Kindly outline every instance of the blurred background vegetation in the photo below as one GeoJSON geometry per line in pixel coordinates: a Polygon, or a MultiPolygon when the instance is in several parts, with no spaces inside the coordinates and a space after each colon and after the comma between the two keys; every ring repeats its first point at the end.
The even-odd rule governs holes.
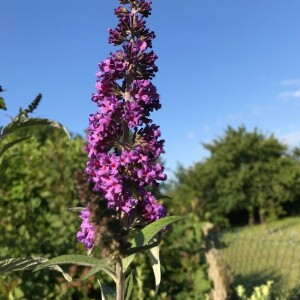
{"type": "Polygon", "coordinates": [[[270,297],[262,299],[300,299],[299,270],[300,220],[298,216],[300,207],[300,173],[299,148],[290,149],[273,135],[264,135],[257,129],[249,132],[243,125],[236,129],[229,126],[225,131],[223,135],[210,143],[202,145],[211,153],[208,158],[195,164],[188,168],[178,167],[174,181],[170,184],[168,193],[171,197],[173,209],[182,214],[192,214],[196,216],[203,222],[211,222],[215,225],[214,230],[209,237],[213,242],[217,255],[223,263],[219,271],[226,269],[220,276],[224,282],[231,282],[231,290],[228,294],[228,298],[238,299],[234,292],[236,286],[242,284],[245,288],[246,294],[244,299],[249,299],[254,287],[265,285],[270,279],[272,283],[270,297]],[[228,271],[233,278],[226,278],[228,271]]]}
{"type": "MultiPolygon", "coordinates": [[[[160,193],[168,195],[172,198],[163,201],[171,215],[181,215],[185,218],[165,232],[161,248],[162,280],[159,296],[154,295],[154,279],[146,258],[140,255],[135,267],[135,282],[137,287],[134,292],[133,299],[200,299],[205,299],[212,286],[207,277],[207,267],[204,254],[205,245],[201,232],[204,222],[212,222],[220,229],[215,243],[223,253],[235,279],[232,286],[244,283],[238,279],[244,271],[237,263],[237,256],[234,251],[242,248],[232,233],[225,233],[237,227],[254,228],[253,224],[274,224],[284,217],[297,215],[300,210],[300,148],[290,149],[274,136],[261,134],[258,129],[250,132],[243,126],[236,129],[229,126],[221,137],[203,146],[210,152],[210,156],[188,168],[179,165],[172,181],[162,187],[160,193]]],[[[82,205],[78,197],[74,178],[76,171],[84,169],[87,157],[84,151],[85,141],[83,137],[73,134],[70,139],[61,131],[45,126],[36,126],[19,130],[8,137],[6,143],[20,138],[25,140],[4,152],[6,164],[0,175],[0,258],[32,256],[54,257],[58,255],[75,253],[84,254],[86,250],[76,242],[76,233],[80,225],[80,219],[65,209],[82,205]]],[[[82,283],[66,284],[59,274],[42,271],[37,273],[25,272],[11,274],[0,277],[0,299],[99,299],[100,297],[94,278],[82,283]]],[[[252,263],[251,275],[266,271],[258,268],[263,265],[258,262],[256,270],[252,263]]],[[[68,270],[73,276],[86,270],[70,267],[68,270]]],[[[260,251],[253,248],[253,259],[259,262],[260,251]]],[[[288,261],[279,265],[288,268],[291,260],[298,259],[294,256],[288,261]]],[[[299,218],[294,218],[295,227],[300,222],[299,218]]],[[[243,248],[251,249],[250,245],[243,248]]],[[[271,278],[263,277],[266,281],[271,278]]],[[[292,288],[297,288],[295,283],[292,288]]]]}
{"type": "Polygon", "coordinates": [[[210,156],[205,160],[197,163],[186,169],[179,165],[176,175],[176,179],[170,189],[170,194],[176,204],[182,199],[181,209],[187,211],[194,211],[202,220],[206,220],[223,227],[260,223],[275,220],[282,216],[298,214],[300,207],[300,177],[299,148],[290,149],[273,135],[265,136],[256,129],[250,133],[242,126],[236,129],[229,127],[225,130],[224,135],[208,144],[202,145],[210,152],[210,156]]]}

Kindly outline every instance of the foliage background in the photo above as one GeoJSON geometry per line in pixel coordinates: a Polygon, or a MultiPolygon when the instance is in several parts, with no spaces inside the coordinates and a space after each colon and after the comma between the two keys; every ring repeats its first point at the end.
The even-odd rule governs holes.
{"type": "Polygon", "coordinates": [[[281,216],[294,214],[299,212],[300,180],[300,167],[297,148],[291,151],[273,135],[268,136],[261,133],[256,129],[250,133],[247,129],[243,126],[236,129],[229,127],[225,130],[224,135],[208,144],[203,146],[210,151],[210,157],[186,169],[182,167],[177,168],[176,179],[169,191],[175,202],[179,203],[181,199],[185,199],[181,206],[183,211],[188,211],[194,207],[198,216],[204,220],[210,221],[222,227],[227,227],[231,225],[245,225],[275,220],[281,216]]]}
{"type": "MultiPolygon", "coordinates": [[[[74,171],[84,168],[85,156],[83,149],[85,143],[82,137],[74,136],[71,140],[59,130],[54,130],[48,127],[41,127],[29,130],[32,137],[28,140],[13,147],[5,153],[9,164],[4,174],[1,174],[0,193],[0,245],[0,257],[19,257],[34,256],[53,257],[59,255],[83,251],[76,242],[76,233],[80,225],[80,219],[65,210],[69,207],[81,206],[76,194],[74,179],[74,171]]],[[[84,293],[65,284],[60,284],[60,280],[56,273],[39,272],[35,273],[21,272],[2,277],[0,287],[0,298],[5,299],[9,296],[13,296],[17,299],[24,297],[28,299],[65,299],[70,299],[70,295],[75,294],[83,299],[84,293]]],[[[22,130],[17,136],[27,136],[29,132],[22,130]]],[[[11,140],[16,137],[11,135],[11,140]]]]}
{"type": "MultiPolygon", "coordinates": [[[[187,169],[179,166],[175,175],[176,180],[170,184],[162,186],[159,194],[167,194],[172,197],[164,201],[171,215],[182,215],[185,219],[165,232],[161,247],[162,283],[159,295],[155,297],[153,287],[154,279],[146,257],[140,255],[135,267],[135,289],[133,299],[204,299],[212,286],[207,278],[201,229],[204,221],[212,221],[222,227],[268,222],[286,215],[292,215],[299,211],[300,176],[299,149],[290,150],[273,136],[266,136],[256,130],[249,132],[242,126],[236,129],[228,127],[222,137],[204,145],[211,153],[209,158],[194,165],[187,169]]],[[[1,172],[0,191],[0,257],[21,257],[34,255],[48,257],[74,253],[85,253],[85,249],[76,242],[76,233],[81,223],[77,216],[66,211],[66,208],[80,206],[74,180],[75,171],[84,169],[87,155],[83,150],[86,141],[80,136],[74,136],[70,139],[60,131],[45,127],[36,127],[29,132],[24,129],[11,136],[10,140],[31,135],[30,139],[13,147],[4,154],[8,164],[5,172],[1,172]]],[[[83,283],[66,284],[60,276],[52,272],[39,272],[35,273],[21,272],[0,277],[0,299],[89,299],[100,296],[94,277],[83,283]]],[[[86,270],[72,267],[67,269],[73,276],[86,270]]]]}
{"type": "MultiPolygon", "coordinates": [[[[79,253],[85,253],[85,249],[76,242],[76,233],[80,225],[80,219],[65,210],[66,208],[80,206],[74,181],[74,172],[83,169],[86,161],[86,154],[83,150],[85,142],[81,136],[74,136],[70,139],[58,131],[44,127],[40,127],[30,131],[32,137],[27,141],[19,144],[8,151],[6,157],[9,164],[5,172],[1,175],[0,208],[1,242],[0,257],[14,257],[35,256],[52,257],[64,254],[79,253]]],[[[203,299],[205,292],[209,290],[210,284],[206,278],[203,258],[202,239],[200,229],[201,224],[199,218],[191,212],[178,226],[173,226],[165,233],[161,249],[162,275],[163,280],[158,298],[154,294],[153,288],[154,282],[152,272],[146,257],[141,255],[135,265],[136,283],[138,287],[132,299],[203,299]]],[[[95,278],[91,278],[87,283],[68,285],[58,274],[51,272],[20,272],[5,276],[0,279],[0,298],[23,299],[91,299],[91,297],[100,297],[95,278]]],[[[180,213],[180,207],[170,199],[168,204],[170,214],[180,213]]],[[[73,268],[67,270],[74,275],[85,270],[73,268]]],[[[28,131],[20,131],[17,136],[28,136],[28,131]]],[[[101,277],[102,282],[106,280],[101,277]]]]}

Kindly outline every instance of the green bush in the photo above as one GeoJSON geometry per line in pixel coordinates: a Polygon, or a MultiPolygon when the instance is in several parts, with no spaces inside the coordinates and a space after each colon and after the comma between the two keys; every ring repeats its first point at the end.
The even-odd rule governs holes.
{"type": "MultiPolygon", "coordinates": [[[[86,155],[83,150],[85,142],[80,136],[76,136],[69,140],[67,136],[58,131],[43,127],[34,130],[34,137],[13,147],[6,152],[8,165],[1,177],[0,190],[0,258],[34,256],[52,257],[76,251],[83,253],[84,249],[79,248],[76,238],[76,233],[80,225],[81,220],[64,209],[80,205],[76,192],[74,181],[74,172],[79,169],[84,169],[86,155]]],[[[80,299],[84,299],[89,283],[83,285],[81,289],[64,283],[57,274],[50,272],[39,272],[35,273],[22,272],[14,274],[10,274],[0,279],[0,299],[49,299],[70,299],[72,295],[77,295],[80,299]]],[[[18,135],[28,135],[23,130],[18,135]]]]}
{"type": "Polygon", "coordinates": [[[208,144],[204,144],[205,149],[210,152],[210,156],[206,159],[193,165],[187,169],[179,167],[176,173],[176,180],[172,187],[171,192],[176,202],[180,204],[180,199],[184,199],[181,204],[184,210],[190,210],[195,208],[195,212],[201,217],[223,227],[231,225],[243,225],[257,223],[263,223],[274,220],[286,214],[291,214],[299,210],[300,178],[299,149],[294,149],[294,153],[290,153],[285,145],[272,135],[268,136],[262,134],[256,129],[250,133],[244,126],[235,129],[228,127],[222,137],[215,140],[208,144]]]}

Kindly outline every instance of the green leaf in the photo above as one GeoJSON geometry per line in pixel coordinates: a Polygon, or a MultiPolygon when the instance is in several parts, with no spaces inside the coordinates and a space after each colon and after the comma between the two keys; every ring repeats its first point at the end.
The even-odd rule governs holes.
{"type": "Polygon", "coordinates": [[[163,199],[167,199],[171,200],[172,198],[166,195],[165,195],[160,194],[156,195],[157,200],[163,199]]]}
{"type": "Polygon", "coordinates": [[[74,208],[70,208],[64,209],[67,211],[79,213],[83,211],[83,210],[87,208],[83,207],[72,207],[74,208]]]}
{"type": "MultiPolygon", "coordinates": [[[[98,259],[93,257],[82,255],[62,255],[49,260],[35,268],[35,271],[38,270],[54,265],[74,264],[76,265],[92,267],[96,266],[97,264],[101,262],[102,261],[98,259]]],[[[106,262],[106,266],[110,265],[109,264],[109,260],[107,258],[106,262]]]]}
{"type": "Polygon", "coordinates": [[[130,296],[132,291],[133,285],[133,272],[131,272],[129,276],[126,278],[125,283],[125,300],[130,300],[130,296]]]}
{"type": "Polygon", "coordinates": [[[29,136],[25,137],[24,137],[16,139],[4,145],[0,151],[0,156],[4,154],[3,153],[16,144],[17,144],[26,140],[30,138],[29,136]]]}
{"type": "Polygon", "coordinates": [[[157,247],[154,247],[149,250],[147,250],[147,252],[149,256],[151,264],[155,278],[155,293],[157,294],[160,285],[161,279],[161,274],[160,261],[159,250],[159,246],[155,246],[157,247]]]}
{"type": "Polygon", "coordinates": [[[66,128],[59,123],[51,120],[50,119],[34,118],[28,118],[30,119],[26,119],[23,121],[18,120],[20,119],[15,120],[3,128],[2,135],[4,136],[12,133],[17,130],[26,128],[34,126],[49,126],[53,128],[56,128],[62,130],[70,139],[70,136],[66,128]]]}
{"type": "Polygon", "coordinates": [[[101,281],[97,280],[100,286],[101,292],[102,300],[115,300],[116,298],[116,293],[115,289],[100,283],[100,282],[101,281]]]}
{"type": "Polygon", "coordinates": [[[99,262],[88,271],[81,279],[81,280],[85,280],[91,276],[99,272],[99,271],[103,271],[105,272],[112,277],[113,280],[115,280],[115,274],[113,269],[109,266],[110,260],[109,258],[106,258],[99,260],[99,262]]]}
{"type": "Polygon", "coordinates": [[[11,299],[15,300],[20,299],[24,299],[24,293],[21,288],[17,287],[11,291],[10,292],[8,299],[11,300],[11,299]]]}
{"type": "Polygon", "coordinates": [[[135,243],[131,244],[134,246],[143,246],[147,244],[157,233],[167,226],[176,221],[182,219],[182,217],[178,216],[169,216],[171,217],[167,217],[159,219],[152,223],[148,225],[139,232],[138,232],[134,238],[135,243]]]}
{"type": "Polygon", "coordinates": [[[61,267],[57,265],[52,265],[54,266],[50,266],[49,269],[60,272],[68,282],[71,282],[72,281],[72,277],[69,274],[65,273],[61,267]]]}
{"type": "Polygon", "coordinates": [[[27,258],[11,258],[3,260],[0,261],[0,274],[17,271],[21,271],[34,269],[36,266],[46,261],[47,261],[47,259],[39,257],[29,257],[27,258]]]}
{"type": "MultiPolygon", "coordinates": [[[[18,271],[22,271],[36,269],[37,266],[46,262],[47,262],[47,259],[40,257],[29,257],[27,258],[11,258],[3,260],[0,261],[0,274],[2,273],[6,273],[18,271]]],[[[49,268],[51,269],[60,272],[68,282],[72,281],[72,278],[66,273],[57,265],[54,265],[49,268]]]]}
{"type": "Polygon", "coordinates": [[[94,244],[92,248],[87,250],[87,256],[93,256],[94,244]]]}
{"type": "Polygon", "coordinates": [[[3,97],[0,97],[0,109],[7,110],[7,108],[3,97]]]}
{"type": "MultiPolygon", "coordinates": [[[[159,219],[152,223],[148,225],[136,234],[132,241],[131,240],[132,248],[130,249],[137,247],[142,247],[146,245],[157,233],[167,226],[176,221],[182,219],[182,217],[176,216],[169,216],[171,217],[167,217],[160,219],[159,219]]],[[[133,260],[135,256],[135,254],[133,254],[128,256],[122,260],[124,273],[133,260]]]]}
{"type": "Polygon", "coordinates": [[[161,232],[157,233],[150,242],[143,246],[133,247],[126,251],[128,256],[134,254],[148,250],[159,245],[161,241],[161,232]]]}
{"type": "Polygon", "coordinates": [[[4,174],[5,171],[9,164],[8,165],[8,160],[6,158],[2,157],[0,157],[0,178],[1,180],[1,175],[4,174]]]}

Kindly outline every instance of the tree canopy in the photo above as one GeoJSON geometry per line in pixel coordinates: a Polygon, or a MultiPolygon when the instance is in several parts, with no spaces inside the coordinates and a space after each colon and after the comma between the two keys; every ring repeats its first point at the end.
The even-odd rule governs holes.
{"type": "Polygon", "coordinates": [[[222,225],[227,225],[231,222],[242,223],[247,219],[250,224],[257,220],[261,222],[278,217],[286,213],[285,207],[287,203],[294,203],[299,199],[300,189],[300,165],[294,150],[294,155],[289,154],[287,146],[282,143],[273,135],[268,136],[261,133],[255,128],[251,133],[242,126],[236,129],[228,126],[223,136],[203,146],[210,151],[210,157],[204,161],[197,163],[188,169],[179,168],[176,175],[178,181],[172,190],[172,195],[180,202],[179,197],[186,207],[186,201],[203,217],[222,225]]]}

